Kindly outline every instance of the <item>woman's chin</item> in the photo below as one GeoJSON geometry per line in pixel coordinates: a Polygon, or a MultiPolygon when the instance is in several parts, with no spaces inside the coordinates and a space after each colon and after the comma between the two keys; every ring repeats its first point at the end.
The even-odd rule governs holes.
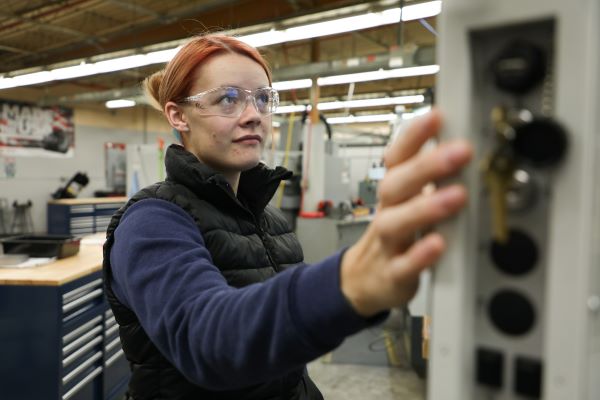
{"type": "Polygon", "coordinates": [[[242,172],[245,171],[249,170],[255,167],[260,163],[260,159],[257,159],[250,162],[246,163],[245,162],[241,170],[242,172]]]}

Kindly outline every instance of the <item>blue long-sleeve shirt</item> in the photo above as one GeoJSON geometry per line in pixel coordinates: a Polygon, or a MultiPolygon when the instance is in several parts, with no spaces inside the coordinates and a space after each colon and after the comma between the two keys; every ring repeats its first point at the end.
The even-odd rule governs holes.
{"type": "Polygon", "coordinates": [[[356,314],[340,290],[340,252],[316,264],[287,270],[266,281],[238,289],[230,286],[212,261],[201,234],[191,216],[175,204],[157,199],[146,199],[133,204],[125,213],[115,233],[115,240],[110,256],[113,278],[112,287],[119,301],[134,311],[148,336],[166,358],[175,365],[186,378],[200,386],[212,390],[239,388],[270,380],[302,367],[309,361],[337,347],[346,337],[382,318],[367,320],[356,314]]]}

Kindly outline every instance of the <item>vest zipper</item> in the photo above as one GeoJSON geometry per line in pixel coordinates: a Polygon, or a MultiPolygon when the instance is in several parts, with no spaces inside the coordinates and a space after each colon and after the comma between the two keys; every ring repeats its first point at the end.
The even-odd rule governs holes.
{"type": "Polygon", "coordinates": [[[256,226],[258,230],[259,236],[264,247],[269,261],[276,272],[279,272],[279,268],[277,263],[275,262],[273,257],[265,241],[265,232],[260,225],[259,222],[253,214],[254,221],[256,226]]]}
{"type": "MultiPolygon", "coordinates": [[[[258,220],[252,211],[251,211],[238,200],[228,189],[222,187],[218,183],[217,186],[232,200],[233,200],[235,204],[239,206],[247,213],[251,216],[258,231],[259,237],[265,249],[269,262],[276,272],[279,272],[279,266],[275,261],[265,241],[265,232],[260,225],[258,220]]],[[[215,181],[214,177],[211,177],[212,180],[215,181]]]]}

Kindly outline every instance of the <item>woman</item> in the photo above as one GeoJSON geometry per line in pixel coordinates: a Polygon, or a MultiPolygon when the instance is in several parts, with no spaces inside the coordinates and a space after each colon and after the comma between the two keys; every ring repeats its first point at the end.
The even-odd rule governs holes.
{"type": "Polygon", "coordinates": [[[425,198],[419,194],[426,183],[455,173],[469,161],[471,149],[464,143],[447,144],[430,153],[418,153],[420,146],[439,130],[438,113],[416,123],[400,141],[391,146],[385,158],[388,171],[380,190],[381,205],[373,223],[357,244],[314,265],[302,266],[302,250],[279,211],[267,205],[280,183],[292,174],[281,168],[273,170],[258,162],[271,125],[271,115],[279,102],[277,92],[271,88],[271,72],[258,51],[238,40],[221,34],[192,38],[163,70],[146,79],[146,89],[181,138],[182,145],[171,145],[166,154],[167,179],[140,191],[112,219],[105,248],[104,265],[107,296],[118,323],[123,348],[133,370],[128,393],[134,399],[317,399],[323,398],[306,373],[305,363],[334,349],[347,336],[382,320],[388,309],[404,303],[415,294],[419,272],[435,261],[443,251],[444,241],[434,232],[412,244],[413,233],[456,213],[466,201],[465,189],[458,186],[444,188],[425,198]]]}

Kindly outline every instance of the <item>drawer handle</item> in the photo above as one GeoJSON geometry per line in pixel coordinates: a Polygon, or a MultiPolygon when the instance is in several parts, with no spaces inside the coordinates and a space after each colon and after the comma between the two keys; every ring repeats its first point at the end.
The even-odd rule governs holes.
{"type": "Polygon", "coordinates": [[[101,322],[102,318],[101,316],[97,316],[88,322],[82,325],[64,336],[63,335],[62,342],[63,340],[63,345],[65,345],[72,341],[75,337],[77,337],[84,332],[90,329],[92,326],[101,322]]]}
{"type": "Polygon", "coordinates": [[[99,278],[95,280],[90,282],[62,295],[63,303],[63,305],[68,302],[74,297],[75,297],[81,293],[86,291],[94,287],[99,286],[102,284],[102,280],[103,279],[99,278]]]}
{"type": "Polygon", "coordinates": [[[94,339],[73,353],[69,356],[63,359],[62,364],[63,368],[66,367],[82,355],[84,354],[96,345],[102,341],[102,337],[99,336],[94,339]]]}
{"type": "Polygon", "coordinates": [[[104,290],[100,289],[96,289],[90,293],[75,300],[67,304],[62,307],[62,313],[66,313],[70,311],[84,303],[97,297],[103,296],[102,295],[104,290]]]}
{"type": "Polygon", "coordinates": [[[104,363],[104,367],[107,368],[109,367],[121,357],[124,356],[124,352],[121,350],[118,351],[118,352],[113,355],[104,363]]]}
{"type": "Polygon", "coordinates": [[[71,214],[80,213],[93,213],[94,211],[94,207],[92,206],[71,206],[70,209],[71,214]]]}
{"type": "Polygon", "coordinates": [[[115,209],[115,212],[125,204],[126,203],[107,203],[105,204],[96,204],[96,209],[115,209]]]}
{"type": "Polygon", "coordinates": [[[102,357],[102,352],[98,352],[77,367],[68,374],[62,378],[62,384],[65,385],[69,382],[84,370],[89,367],[95,362],[102,357]]]}
{"type": "Polygon", "coordinates": [[[93,329],[82,336],[68,345],[63,347],[62,353],[63,357],[70,353],[76,348],[89,339],[94,336],[102,330],[102,326],[98,326],[93,329]]]}
{"type": "Polygon", "coordinates": [[[98,375],[101,373],[103,368],[100,366],[94,370],[66,393],[62,396],[62,400],[67,400],[70,398],[79,391],[83,387],[96,377],[98,375]]]}
{"type": "Polygon", "coordinates": [[[119,327],[118,325],[115,325],[105,331],[105,336],[108,337],[113,336],[111,335],[118,331],[119,327]]]}
{"type": "Polygon", "coordinates": [[[107,345],[106,344],[105,351],[108,352],[118,345],[120,346],[121,345],[119,336],[117,337],[107,345]]]}
{"type": "Polygon", "coordinates": [[[106,320],[105,321],[105,328],[108,329],[113,326],[117,324],[116,319],[113,317],[110,318],[106,320]]]}

